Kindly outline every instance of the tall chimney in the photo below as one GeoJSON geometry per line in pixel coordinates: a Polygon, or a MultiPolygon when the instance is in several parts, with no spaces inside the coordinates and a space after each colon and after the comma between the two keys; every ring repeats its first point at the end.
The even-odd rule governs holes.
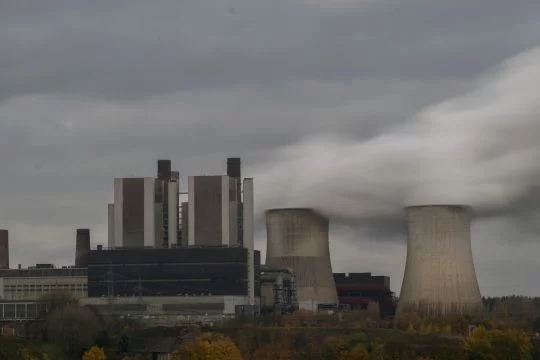
{"type": "Polygon", "coordinates": [[[1,229],[0,232],[0,269],[9,269],[9,237],[8,230],[1,229]]]}
{"type": "Polygon", "coordinates": [[[227,158],[227,175],[230,177],[236,178],[240,178],[241,176],[241,159],[239,158],[227,158]]]}
{"type": "Polygon", "coordinates": [[[158,180],[163,180],[167,181],[170,180],[171,176],[171,160],[165,159],[160,159],[162,160],[158,160],[157,167],[158,167],[157,172],[157,176],[158,180]]]}
{"type": "Polygon", "coordinates": [[[80,268],[86,268],[88,265],[88,256],[90,249],[90,229],[77,229],[76,234],[76,244],[75,263],[75,267],[80,268]]]}

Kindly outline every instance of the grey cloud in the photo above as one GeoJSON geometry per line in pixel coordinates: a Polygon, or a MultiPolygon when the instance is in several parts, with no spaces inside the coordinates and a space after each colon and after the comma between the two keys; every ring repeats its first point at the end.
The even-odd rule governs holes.
{"type": "MultiPolygon", "coordinates": [[[[153,175],[156,158],[170,158],[183,175],[223,172],[225,156],[242,156],[245,176],[255,176],[258,212],[269,206],[324,205],[332,220],[332,258],[336,271],[371,271],[392,276],[393,290],[399,290],[405,256],[402,208],[407,202],[404,194],[411,194],[410,155],[422,153],[421,166],[427,168],[435,163],[438,175],[419,170],[417,176],[429,185],[455,167],[475,175],[465,180],[475,183],[460,193],[447,194],[478,203],[481,215],[473,240],[480,281],[487,293],[511,292],[496,279],[526,279],[531,292],[540,290],[540,283],[526,275],[535,260],[517,256],[511,247],[517,244],[530,254],[537,250],[536,202],[534,186],[537,166],[527,168],[525,147],[535,150],[538,128],[530,124],[536,114],[523,81],[498,83],[501,89],[515,89],[499,98],[488,92],[437,107],[429,106],[471,91],[474,76],[509,56],[537,44],[539,2],[531,0],[507,1],[458,0],[450,3],[419,0],[347,1],[300,0],[204,2],[152,1],[47,1],[3,1],[0,10],[0,226],[12,230],[13,263],[52,262],[69,265],[73,260],[75,227],[91,227],[94,245],[106,239],[106,205],[112,198],[112,177],[153,175]],[[473,160],[482,162],[484,173],[445,156],[427,158],[425,149],[441,149],[442,143],[429,142],[409,125],[412,119],[450,140],[466,139],[473,160]],[[485,123],[474,121],[472,126],[445,127],[450,121],[437,122],[433,119],[462,117],[468,120],[478,108],[489,110],[485,123]],[[517,106],[510,99],[526,100],[514,129],[506,121],[517,106]],[[498,254],[507,250],[509,268],[500,271],[498,254]],[[499,101],[508,106],[490,107],[482,99],[499,101]],[[475,143],[472,134],[485,134],[475,143]],[[37,241],[44,249],[35,251],[37,241]],[[410,181],[403,187],[397,180],[410,181]],[[497,204],[482,202],[487,197],[497,204]],[[508,233],[499,231],[503,223],[508,233]]],[[[258,219],[257,248],[265,249],[264,224],[258,219]]],[[[424,187],[416,195],[440,193],[440,187],[424,187]]],[[[521,63],[517,69],[536,65],[521,63]]]]}
{"type": "Polygon", "coordinates": [[[352,78],[372,79],[377,78],[401,79],[454,77],[473,74],[511,54],[531,46],[537,40],[527,35],[539,28],[535,16],[540,6],[533,0],[521,0],[517,3],[495,1],[486,6],[480,1],[458,1],[448,5],[417,0],[401,1],[383,1],[344,8],[318,9],[299,2],[283,1],[269,2],[238,1],[226,6],[221,2],[189,3],[159,1],[152,4],[132,2],[114,6],[86,5],[52,8],[44,12],[3,15],[0,22],[2,48],[0,80],[4,83],[2,98],[28,93],[77,93],[100,98],[137,99],[141,97],[197,89],[224,88],[241,84],[265,87],[293,80],[347,81],[352,78]],[[228,10],[229,6],[236,9],[233,15],[228,10]]]}

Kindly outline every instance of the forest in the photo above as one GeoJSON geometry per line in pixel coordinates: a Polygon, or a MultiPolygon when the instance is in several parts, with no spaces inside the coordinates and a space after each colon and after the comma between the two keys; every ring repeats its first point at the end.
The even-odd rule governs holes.
{"type": "Polygon", "coordinates": [[[356,311],[333,313],[313,313],[298,311],[290,315],[235,319],[209,327],[199,326],[158,328],[148,328],[134,320],[104,317],[90,307],[80,306],[76,300],[64,294],[53,294],[41,300],[48,310],[39,315],[40,320],[21,325],[11,333],[3,330],[4,336],[0,337],[0,360],[106,360],[140,360],[153,359],[150,339],[158,339],[162,347],[165,339],[171,339],[166,349],[155,350],[162,355],[168,355],[172,359],[252,360],[275,359],[317,359],[424,360],[487,360],[540,359],[540,299],[514,296],[484,299],[486,311],[476,316],[459,316],[440,318],[422,318],[415,314],[405,314],[397,321],[380,318],[378,313],[373,311],[356,311]],[[148,350],[141,347],[144,342],[150,344],[148,350]]]}

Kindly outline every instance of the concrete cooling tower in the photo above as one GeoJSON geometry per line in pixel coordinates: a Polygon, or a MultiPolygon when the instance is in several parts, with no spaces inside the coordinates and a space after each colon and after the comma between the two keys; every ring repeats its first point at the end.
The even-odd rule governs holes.
{"type": "Polygon", "coordinates": [[[300,309],[316,310],[318,304],[338,304],[338,298],[331,266],[329,247],[329,220],[311,209],[274,209],[266,211],[267,233],[267,242],[266,265],[273,268],[290,268],[295,272],[297,287],[297,299],[300,309]]]}
{"type": "Polygon", "coordinates": [[[455,314],[470,314],[482,310],[482,301],[474,266],[471,244],[470,225],[473,210],[468,206],[454,205],[432,206],[414,206],[406,208],[407,230],[407,254],[405,272],[397,312],[397,316],[406,312],[413,311],[425,316],[441,316],[455,314]]]}

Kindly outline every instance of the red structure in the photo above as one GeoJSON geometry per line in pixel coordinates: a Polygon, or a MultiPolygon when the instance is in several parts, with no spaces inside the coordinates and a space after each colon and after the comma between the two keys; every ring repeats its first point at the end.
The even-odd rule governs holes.
{"type": "Polygon", "coordinates": [[[390,288],[390,281],[389,277],[381,276],[372,276],[371,273],[335,273],[334,278],[339,299],[340,305],[348,307],[352,310],[357,310],[366,309],[369,303],[375,302],[379,304],[381,317],[393,316],[395,312],[395,304],[394,295],[390,288]]]}

